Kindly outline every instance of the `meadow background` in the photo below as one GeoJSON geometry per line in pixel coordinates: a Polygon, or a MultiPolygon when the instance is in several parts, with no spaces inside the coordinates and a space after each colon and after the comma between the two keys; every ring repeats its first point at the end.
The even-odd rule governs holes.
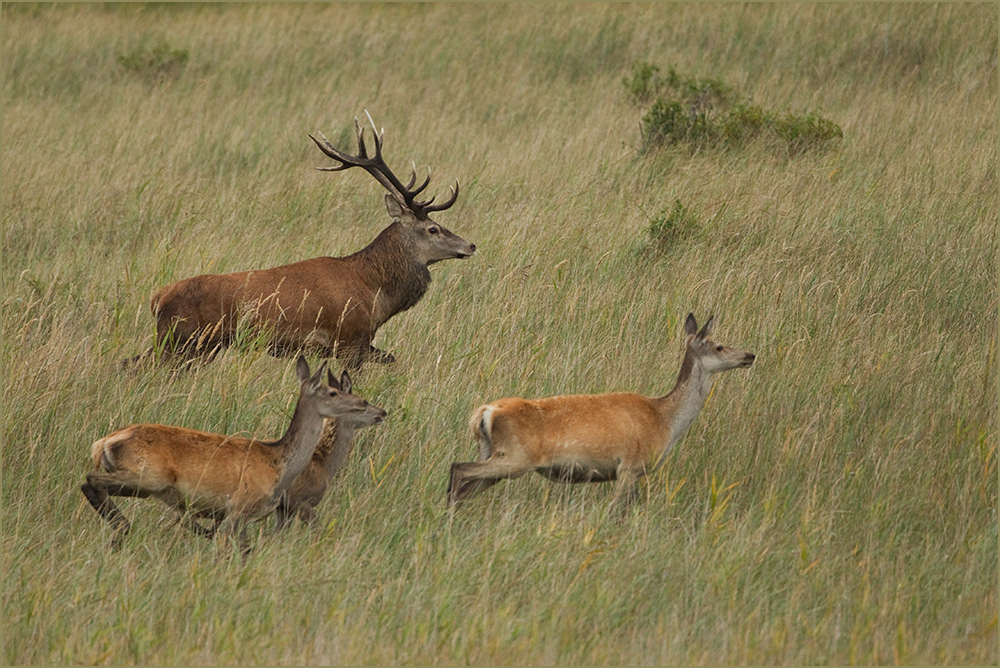
{"type": "Polygon", "coordinates": [[[746,664],[997,664],[997,6],[990,4],[771,5],[559,4],[39,6],[4,3],[2,19],[2,463],[3,661],[9,664],[347,663],[746,664]],[[245,565],[177,527],[166,508],[149,500],[121,502],[135,529],[123,550],[109,552],[109,531],[79,493],[93,439],[136,421],[276,438],[285,429],[295,396],[294,363],[246,346],[188,373],[161,367],[129,377],[117,365],[153,340],[150,294],[169,282],[200,273],[242,270],[358,251],[388,223],[379,186],[365,173],[318,173],[327,162],[306,135],[317,131],[352,149],[353,119],[367,110],[385,130],[385,159],[398,171],[430,164],[438,193],[460,179],[459,202],[436,219],[480,248],[471,260],[439,263],[424,301],[384,326],[374,343],[400,360],[356,375],[356,391],[389,410],[388,422],[365,432],[311,529],[299,525],[276,541],[264,522],[245,565]],[[643,502],[620,523],[605,512],[611,486],[556,486],[535,475],[501,484],[450,515],[444,506],[448,466],[477,456],[465,422],[476,404],[501,397],[626,390],[661,395],[672,387],[681,359],[683,317],[717,315],[717,339],[758,353],[753,369],[724,374],[684,442],[643,487],[643,502]],[[844,130],[834,146],[791,156],[764,142],[741,149],[643,148],[638,107],[621,83],[640,62],[725,81],[768,109],[817,110],[844,130]],[[648,229],[680,199],[696,222],[664,247],[653,248],[648,229]]]}

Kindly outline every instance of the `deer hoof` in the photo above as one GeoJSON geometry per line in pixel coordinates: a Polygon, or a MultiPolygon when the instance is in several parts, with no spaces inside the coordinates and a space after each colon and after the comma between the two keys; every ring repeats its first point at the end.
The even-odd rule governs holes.
{"type": "Polygon", "coordinates": [[[369,359],[373,362],[381,364],[392,364],[396,362],[396,358],[390,353],[375,348],[371,348],[369,359]]]}

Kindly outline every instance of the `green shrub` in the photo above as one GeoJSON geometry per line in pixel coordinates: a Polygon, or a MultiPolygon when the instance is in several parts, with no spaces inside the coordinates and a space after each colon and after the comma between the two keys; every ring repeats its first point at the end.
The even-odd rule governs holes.
{"type": "Polygon", "coordinates": [[[815,111],[778,113],[747,102],[732,102],[736,95],[732,87],[719,79],[698,77],[681,74],[672,66],[668,68],[666,75],[661,77],[657,66],[642,62],[634,65],[632,74],[623,78],[622,82],[631,101],[641,106],[651,103],[641,122],[642,148],[683,143],[694,149],[718,146],[729,148],[741,148],[760,138],[772,139],[775,146],[791,155],[828,146],[831,142],[843,137],[843,131],[836,123],[821,116],[815,111]]]}
{"type": "Polygon", "coordinates": [[[653,248],[657,251],[662,252],[667,250],[695,229],[698,223],[697,218],[682,203],[678,197],[670,210],[664,209],[650,222],[647,232],[653,248]]]}
{"type": "Polygon", "coordinates": [[[642,120],[642,129],[645,145],[667,143],[688,142],[698,145],[713,141],[716,133],[715,125],[709,117],[708,112],[697,107],[685,108],[677,100],[666,102],[659,97],[642,120]]]}
{"type": "Polygon", "coordinates": [[[767,112],[758,106],[747,103],[738,103],[729,109],[724,118],[720,119],[719,125],[721,139],[724,143],[731,146],[739,146],[747,144],[761,135],[771,121],[767,112]]]}
{"type": "Polygon", "coordinates": [[[157,83],[169,79],[174,79],[183,71],[189,58],[187,50],[172,49],[165,40],[160,40],[151,46],[141,45],[126,53],[118,54],[118,61],[122,68],[128,72],[139,76],[153,83],[157,83]]]}
{"type": "Polygon", "coordinates": [[[632,102],[639,104],[643,104],[649,101],[655,93],[653,86],[654,78],[659,70],[656,66],[644,62],[635,64],[631,77],[623,77],[622,82],[626,89],[632,102]]]}
{"type": "Polygon", "coordinates": [[[659,76],[660,68],[647,62],[639,62],[634,65],[632,75],[623,77],[622,82],[633,104],[645,104],[655,98],[669,96],[688,106],[697,104],[702,107],[729,104],[733,94],[733,89],[723,81],[713,78],[695,77],[681,74],[671,65],[664,76],[659,76]]]}
{"type": "Polygon", "coordinates": [[[791,153],[797,153],[820,147],[833,140],[843,138],[843,132],[839,125],[815,112],[809,112],[802,114],[796,114],[789,111],[774,117],[773,122],[773,129],[775,134],[784,141],[791,153]]]}

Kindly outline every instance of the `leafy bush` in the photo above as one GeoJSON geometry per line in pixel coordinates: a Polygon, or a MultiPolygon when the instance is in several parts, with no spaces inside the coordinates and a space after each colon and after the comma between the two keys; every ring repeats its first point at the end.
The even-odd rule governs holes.
{"type": "Polygon", "coordinates": [[[657,98],[652,107],[642,119],[644,141],[646,145],[663,143],[688,142],[695,144],[702,144],[714,142],[717,130],[708,112],[695,104],[687,109],[677,100],[665,101],[661,98],[657,98]]]}
{"type": "Polygon", "coordinates": [[[642,104],[648,102],[650,98],[654,95],[653,86],[654,78],[659,70],[659,68],[648,63],[637,63],[634,67],[633,73],[631,77],[624,77],[622,81],[631,98],[634,103],[642,104]]]}
{"type": "Polygon", "coordinates": [[[631,101],[638,105],[652,104],[640,121],[644,148],[667,144],[685,143],[694,149],[716,146],[740,148],[760,138],[769,139],[790,155],[827,146],[832,141],[843,137],[843,131],[837,124],[813,111],[798,113],[789,111],[778,113],[747,102],[731,102],[736,95],[729,85],[718,79],[695,77],[678,73],[674,67],[668,68],[666,75],[661,77],[657,66],[642,61],[634,66],[632,74],[623,78],[622,82],[631,101]]]}
{"type": "Polygon", "coordinates": [[[673,66],[669,67],[665,76],[659,76],[660,68],[649,63],[639,62],[634,66],[632,75],[622,80],[632,102],[638,104],[645,104],[655,97],[669,95],[685,104],[718,105],[729,104],[734,91],[729,85],[718,79],[693,77],[679,73],[673,66]]]}
{"type": "Polygon", "coordinates": [[[126,53],[118,54],[118,62],[126,71],[139,76],[153,83],[157,83],[169,79],[175,79],[184,69],[189,58],[187,50],[172,49],[165,40],[160,40],[151,46],[141,45],[126,53]]]}
{"type": "Polygon", "coordinates": [[[786,143],[791,153],[795,153],[820,147],[827,142],[843,137],[843,131],[836,123],[819,115],[816,111],[799,114],[786,112],[780,115],[775,115],[772,121],[774,133],[786,143]]]}
{"type": "Polygon", "coordinates": [[[661,252],[668,250],[671,246],[696,228],[698,222],[696,217],[682,203],[680,199],[676,199],[671,210],[664,209],[650,222],[647,232],[654,249],[661,252]]]}

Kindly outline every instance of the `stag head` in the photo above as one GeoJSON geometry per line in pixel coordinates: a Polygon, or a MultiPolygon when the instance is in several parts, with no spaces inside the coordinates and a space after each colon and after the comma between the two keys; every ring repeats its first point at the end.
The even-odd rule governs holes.
{"type": "Polygon", "coordinates": [[[340,163],[336,166],[316,168],[322,171],[341,171],[354,167],[361,167],[379,182],[388,192],[385,198],[387,210],[393,221],[406,231],[407,242],[425,264],[431,264],[442,260],[469,257],[475,252],[476,246],[451,232],[429,217],[430,213],[448,209],[456,202],[459,191],[458,181],[450,187],[451,197],[441,204],[434,204],[436,197],[421,201],[416,198],[428,187],[431,178],[430,169],[422,183],[414,188],[417,178],[415,165],[408,182],[405,186],[386,164],[382,155],[384,130],[378,131],[370,115],[365,111],[371,125],[375,144],[375,153],[370,158],[364,136],[365,130],[355,118],[358,154],[352,155],[339,151],[320,132],[321,140],[309,135],[324,154],[340,163]]]}

